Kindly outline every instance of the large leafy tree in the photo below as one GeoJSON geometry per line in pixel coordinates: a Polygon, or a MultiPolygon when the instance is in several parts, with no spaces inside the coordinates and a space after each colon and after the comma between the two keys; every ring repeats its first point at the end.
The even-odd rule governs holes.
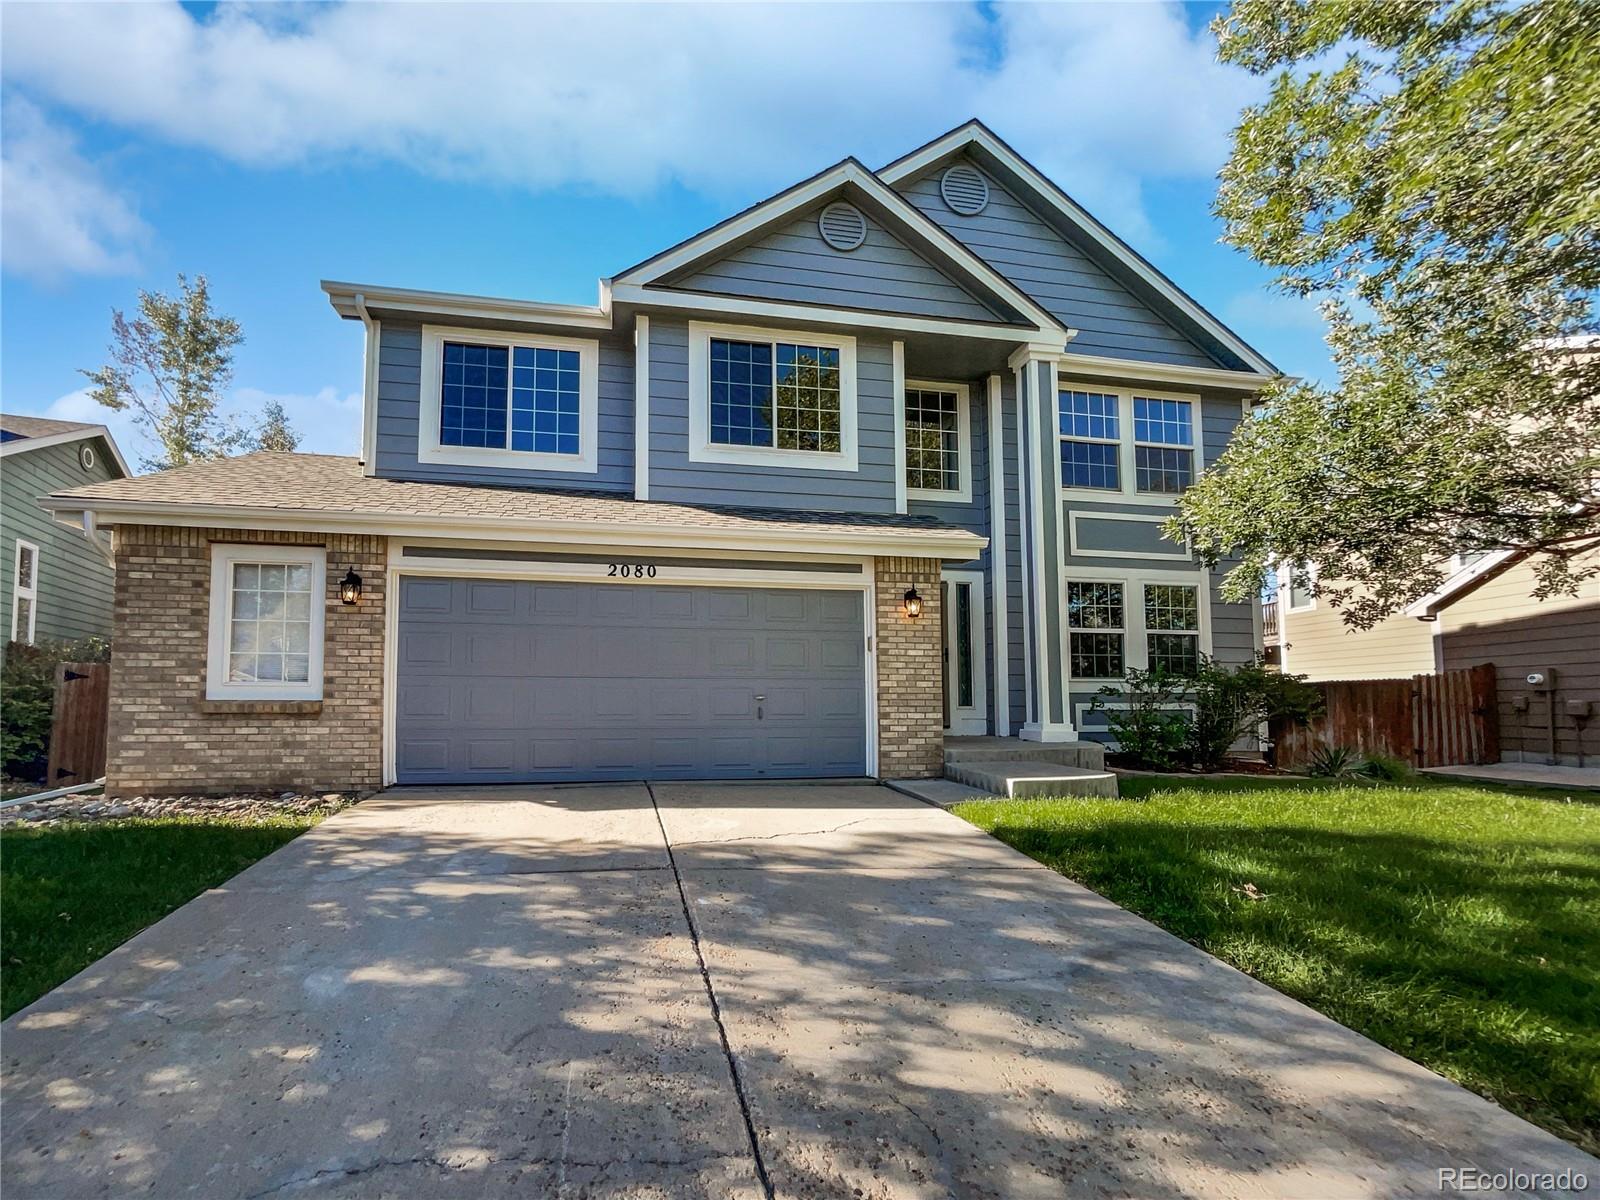
{"type": "Polygon", "coordinates": [[[142,464],[151,471],[175,468],[197,461],[259,448],[293,449],[297,440],[280,405],[269,404],[258,430],[223,412],[221,406],[232,377],[233,350],[244,340],[237,320],[212,310],[208,282],[202,274],[192,281],[180,273],[176,295],[140,290],[138,316],[130,322],[120,310],[112,311],[111,363],[82,373],[93,383],[89,394],[100,404],[115,411],[130,411],[160,449],[142,464]]]}
{"type": "Polygon", "coordinates": [[[1568,589],[1600,569],[1590,552],[1600,546],[1600,345],[1593,337],[1600,262],[1600,7],[1594,0],[1463,0],[1377,4],[1367,0],[1238,0],[1214,25],[1222,59],[1275,79],[1268,99],[1244,112],[1216,204],[1227,240],[1278,271],[1278,285],[1291,295],[1322,298],[1338,380],[1333,388],[1286,380],[1267,389],[1264,414],[1247,423],[1216,467],[1184,496],[1179,523],[1207,558],[1237,558],[1226,589],[1235,599],[1254,594],[1273,562],[1316,561],[1323,589],[1355,625],[1370,624],[1435,587],[1458,552],[1510,548],[1537,551],[1541,593],[1568,589]]]}

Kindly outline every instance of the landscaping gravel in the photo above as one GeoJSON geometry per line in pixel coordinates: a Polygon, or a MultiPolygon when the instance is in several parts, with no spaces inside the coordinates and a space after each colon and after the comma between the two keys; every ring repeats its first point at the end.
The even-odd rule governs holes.
{"type": "Polygon", "coordinates": [[[113,799],[91,794],[72,795],[44,801],[18,804],[0,811],[0,826],[13,824],[52,825],[64,822],[87,822],[122,819],[174,817],[221,817],[233,820],[257,819],[275,816],[328,815],[357,802],[370,793],[337,793],[305,794],[285,793],[220,796],[141,796],[113,799]]]}

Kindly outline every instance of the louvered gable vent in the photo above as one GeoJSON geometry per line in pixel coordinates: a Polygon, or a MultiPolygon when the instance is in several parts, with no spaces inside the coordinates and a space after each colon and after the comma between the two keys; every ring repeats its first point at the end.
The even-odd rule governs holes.
{"type": "Polygon", "coordinates": [[[949,209],[961,215],[972,216],[981,213],[987,206],[990,196],[987,180],[976,168],[959,162],[951,166],[944,172],[941,181],[941,194],[949,209]]]}
{"type": "Polygon", "coordinates": [[[864,242],[867,230],[866,218],[856,206],[843,202],[835,202],[825,207],[819,215],[819,232],[824,241],[834,249],[845,252],[854,250],[864,242]]]}

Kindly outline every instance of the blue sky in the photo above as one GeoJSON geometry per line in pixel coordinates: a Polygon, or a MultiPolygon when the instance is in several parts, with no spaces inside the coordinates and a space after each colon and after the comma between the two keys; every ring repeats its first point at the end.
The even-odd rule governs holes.
{"type": "MultiPolygon", "coordinates": [[[[317,287],[320,278],[592,304],[598,280],[847,155],[878,166],[975,114],[1288,372],[1326,378],[1330,372],[1315,309],[1271,292],[1268,273],[1224,245],[1209,206],[1237,112],[1267,85],[1216,63],[1206,24],[1217,5],[497,6],[144,6],[8,5],[0,9],[5,161],[0,220],[0,385],[5,410],[106,420],[82,395],[77,369],[103,362],[112,307],[133,308],[139,287],[170,290],[179,271],[209,276],[217,306],[243,323],[233,403],[247,413],[269,396],[283,400],[308,449],[349,454],[357,447],[360,326],[337,319],[317,287]]],[[[123,420],[109,417],[131,459],[143,448],[123,420]]]]}

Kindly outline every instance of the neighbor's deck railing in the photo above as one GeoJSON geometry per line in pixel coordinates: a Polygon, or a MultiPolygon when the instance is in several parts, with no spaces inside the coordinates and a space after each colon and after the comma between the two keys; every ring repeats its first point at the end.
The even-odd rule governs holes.
{"type": "Polygon", "coordinates": [[[1279,634],[1279,612],[1277,600],[1261,602],[1263,641],[1269,643],[1275,643],[1279,634]]]}

